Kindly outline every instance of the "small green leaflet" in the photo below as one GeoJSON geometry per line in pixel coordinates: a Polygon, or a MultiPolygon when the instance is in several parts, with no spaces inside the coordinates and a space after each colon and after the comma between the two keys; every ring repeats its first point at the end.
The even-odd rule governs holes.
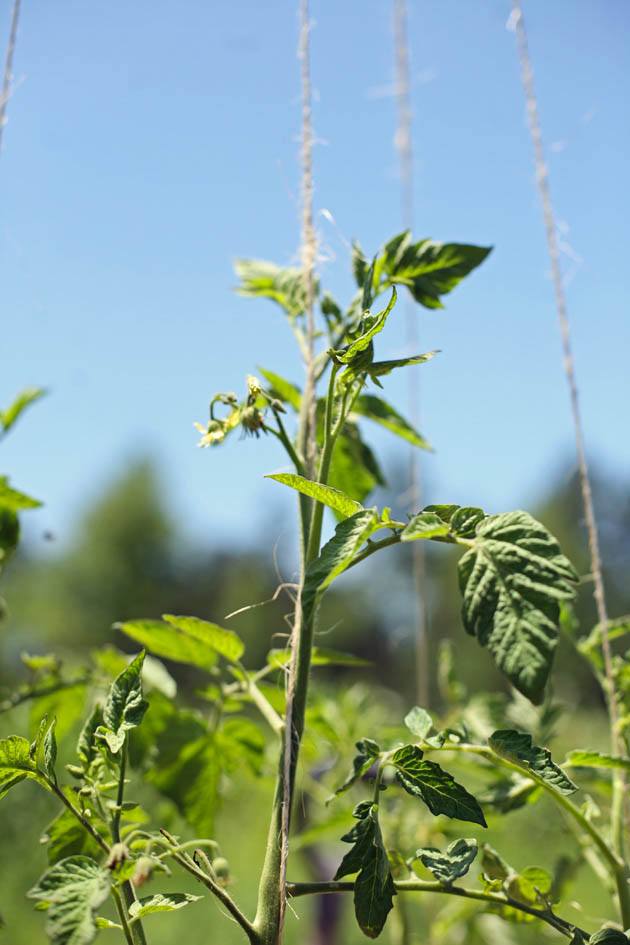
{"type": "Polygon", "coordinates": [[[270,386],[270,394],[275,398],[290,405],[295,411],[299,411],[300,407],[302,394],[299,388],[295,385],[274,372],[259,367],[259,373],[263,376],[270,386]]]}
{"type": "Polygon", "coordinates": [[[0,426],[5,433],[13,426],[23,412],[34,402],[44,396],[46,392],[44,389],[36,387],[29,387],[20,393],[6,410],[0,410],[0,426]]]}
{"type": "Polygon", "coordinates": [[[109,871],[101,867],[93,860],[85,856],[74,856],[60,861],[47,870],[36,885],[28,893],[29,898],[36,899],[47,912],[46,932],[54,945],[90,945],[98,931],[94,913],[108,897],[111,885],[111,875],[109,871]]]}
{"type": "Polygon", "coordinates": [[[353,760],[353,769],[339,788],[335,791],[335,795],[342,794],[368,772],[378,758],[380,751],[379,745],[371,739],[365,738],[356,742],[356,748],[358,753],[353,760]]]}
{"type": "Polygon", "coordinates": [[[395,359],[380,361],[373,361],[366,370],[371,378],[378,386],[382,386],[378,380],[380,377],[389,375],[393,371],[400,368],[422,364],[432,359],[436,354],[440,353],[438,349],[426,353],[399,359],[395,359]]]}
{"type": "Polygon", "coordinates": [[[448,536],[450,531],[450,525],[443,521],[434,512],[424,511],[413,516],[401,534],[401,540],[404,542],[422,539],[428,540],[448,536]]]}
{"type": "Polygon", "coordinates": [[[268,475],[264,478],[270,479],[290,487],[301,493],[310,497],[332,509],[345,518],[364,509],[361,504],[338,489],[305,478],[296,474],[282,473],[268,475]]]}
{"type": "Polygon", "coordinates": [[[50,782],[56,783],[55,766],[57,755],[57,744],[55,736],[55,727],[56,721],[54,718],[50,720],[45,716],[41,720],[35,742],[31,747],[31,753],[36,763],[38,770],[41,771],[50,782]]]}
{"type": "Polygon", "coordinates": [[[418,706],[414,706],[406,716],[404,720],[404,724],[413,735],[422,740],[429,734],[433,726],[433,721],[429,713],[424,709],[418,706]]]}
{"type": "Polygon", "coordinates": [[[345,519],[337,526],[334,536],[324,545],[318,558],[311,562],[306,571],[303,598],[305,607],[312,606],[316,595],[324,590],[348,567],[354,556],[373,533],[383,526],[375,509],[366,509],[356,513],[345,519]]]}
{"type": "Polygon", "coordinates": [[[553,762],[549,750],[533,744],[532,738],[529,734],[511,730],[499,730],[489,737],[489,744],[492,750],[499,756],[515,764],[531,775],[545,782],[563,795],[571,795],[579,789],[567,776],[558,765],[553,762]]]}
{"type": "Polygon", "coordinates": [[[392,286],[392,294],[390,300],[385,309],[375,315],[366,312],[359,324],[358,335],[346,348],[335,351],[335,357],[340,363],[349,364],[353,361],[367,349],[376,335],[382,331],[389,316],[396,303],[397,297],[396,288],[392,286]]]}
{"type": "Polygon", "coordinates": [[[402,787],[410,794],[420,798],[434,815],[443,814],[452,818],[479,824],[483,827],[487,826],[483,812],[475,798],[447,772],[435,763],[424,759],[422,750],[415,745],[408,745],[397,750],[391,758],[391,763],[396,769],[398,780],[402,787]]]}
{"type": "Polygon", "coordinates": [[[460,589],[463,597],[462,615],[465,629],[491,651],[497,665],[519,691],[537,705],[542,700],[558,639],[559,603],[574,598],[577,575],[567,558],[563,555],[557,542],[543,526],[524,511],[485,517],[478,523],[472,546],[460,560],[458,568],[460,589]]]}
{"type": "Polygon", "coordinates": [[[450,844],[444,852],[432,847],[422,848],[416,851],[415,857],[420,860],[425,867],[430,870],[438,881],[446,885],[452,884],[455,880],[466,875],[478,853],[478,847],[476,839],[458,839],[450,844]]]}
{"type": "Polygon", "coordinates": [[[615,756],[594,751],[582,750],[574,750],[568,754],[565,763],[572,767],[592,768],[603,769],[622,769],[630,771],[630,759],[625,757],[615,756]]]}
{"type": "Polygon", "coordinates": [[[404,419],[393,407],[380,397],[370,394],[363,394],[358,397],[353,408],[353,413],[371,420],[413,445],[422,449],[431,450],[430,443],[404,419]]]}
{"type": "Polygon", "coordinates": [[[129,913],[132,923],[143,919],[147,916],[155,913],[168,912],[178,910],[193,902],[199,901],[203,897],[185,893],[157,893],[152,896],[143,898],[131,905],[129,909],[129,913]]]}
{"type": "MultiPolygon", "coordinates": [[[[371,665],[370,661],[361,658],[347,653],[325,648],[313,647],[311,654],[311,667],[318,667],[329,666],[362,667],[371,665]]],[[[283,668],[290,663],[291,655],[290,648],[270,650],[267,656],[267,665],[283,668]]]]}
{"type": "Polygon", "coordinates": [[[8,478],[0,475],[0,506],[12,512],[40,507],[42,503],[19,491],[12,488],[9,484],[8,478]]]}
{"type": "Polygon", "coordinates": [[[240,259],[235,262],[234,269],[241,282],[237,289],[238,293],[245,296],[268,298],[281,306],[290,318],[295,318],[305,311],[305,282],[303,272],[296,268],[283,268],[273,263],[265,261],[240,259]]]}
{"type": "Polygon", "coordinates": [[[156,620],[136,620],[114,625],[119,630],[158,657],[193,666],[206,671],[212,670],[216,666],[217,656],[214,650],[210,649],[203,643],[189,636],[178,628],[156,620]]]}
{"type": "Polygon", "coordinates": [[[0,741],[0,799],[6,795],[10,789],[25,779],[34,780],[43,787],[49,789],[49,786],[43,773],[38,769],[36,761],[31,752],[31,747],[27,739],[16,735],[12,735],[0,741]]]}
{"type": "Polygon", "coordinates": [[[149,705],[144,701],[142,694],[141,672],[145,652],[141,652],[114,681],[110,689],[103,712],[104,731],[103,735],[111,752],[116,755],[123,747],[128,731],[139,726],[149,705]]]}
{"type": "Polygon", "coordinates": [[[359,926],[367,937],[376,938],[381,932],[385,924],[387,917],[393,906],[393,898],[396,894],[387,853],[385,849],[378,819],[378,805],[363,803],[356,808],[353,815],[358,818],[358,822],[351,831],[341,838],[344,842],[353,844],[352,848],[344,858],[335,875],[335,881],[351,873],[358,873],[354,885],[354,899],[355,913],[359,926]]]}
{"type": "Polygon", "coordinates": [[[209,647],[229,662],[238,662],[244,653],[244,645],[236,633],[230,630],[223,628],[218,625],[196,617],[184,616],[177,616],[164,614],[163,618],[166,622],[180,630],[193,639],[209,647]]]}
{"type": "Polygon", "coordinates": [[[98,752],[96,733],[98,729],[103,723],[103,714],[101,705],[97,704],[94,707],[90,715],[86,720],[80,733],[77,746],[77,753],[79,758],[86,770],[88,769],[97,756],[98,752]]]}

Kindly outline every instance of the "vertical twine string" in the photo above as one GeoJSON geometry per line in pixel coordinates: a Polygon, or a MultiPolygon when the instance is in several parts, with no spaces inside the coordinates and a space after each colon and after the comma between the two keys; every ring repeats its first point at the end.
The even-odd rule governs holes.
{"type": "MultiPolygon", "coordinates": [[[[598,621],[602,629],[602,649],[604,660],[608,708],[610,717],[612,749],[615,754],[621,754],[623,749],[618,727],[619,709],[615,692],[612,656],[607,630],[608,616],[597,525],[590,478],[572,347],[568,310],[560,263],[560,255],[555,217],[551,197],[548,168],[546,163],[531,61],[525,24],[520,0],[513,0],[513,13],[522,79],[526,102],[528,121],[534,152],[537,188],[542,205],[557,313],[562,343],[564,373],[568,384],[582,499],[586,525],[598,621]]],[[[622,791],[624,781],[623,772],[618,772],[622,791]]]]}
{"type": "MultiPolygon", "coordinates": [[[[398,120],[395,141],[400,163],[401,191],[401,205],[403,225],[406,229],[413,229],[414,200],[412,117],[408,23],[406,0],[394,0],[395,82],[398,120]]],[[[426,555],[424,542],[412,542],[412,566],[415,606],[415,670],[417,699],[422,706],[429,706],[429,690],[428,618],[426,604],[426,555]]],[[[410,510],[413,514],[420,509],[422,498],[422,477],[417,448],[411,447],[409,473],[410,484],[409,495],[410,510]]],[[[412,369],[408,374],[408,392],[410,420],[415,429],[419,424],[419,373],[412,369]]],[[[406,314],[406,336],[410,354],[416,353],[419,342],[416,311],[413,302],[408,298],[406,314]]]]}
{"type": "MultiPolygon", "coordinates": [[[[307,406],[304,419],[307,425],[305,460],[309,477],[314,479],[316,474],[316,410],[315,381],[315,321],[314,310],[315,288],[315,267],[317,252],[317,241],[313,218],[313,158],[312,93],[310,63],[310,15],[309,0],[299,0],[299,39],[298,56],[301,66],[301,143],[300,158],[302,174],[301,187],[301,260],[304,282],[306,327],[305,364],[306,375],[304,397],[307,406]]],[[[286,909],[286,885],[291,807],[292,803],[294,759],[299,746],[293,720],[297,671],[297,655],[298,643],[302,630],[303,612],[300,592],[297,599],[292,638],[292,647],[287,686],[287,699],[285,717],[281,832],[280,843],[281,851],[279,883],[282,891],[278,929],[278,943],[282,938],[286,909]]],[[[303,587],[306,562],[302,561],[301,587],[303,587]]]]}
{"type": "Polygon", "coordinates": [[[20,0],[14,0],[11,25],[5,61],[2,91],[0,98],[0,154],[2,150],[2,145],[3,133],[6,122],[6,115],[8,103],[11,93],[14,51],[16,46],[17,34],[21,5],[20,0]]]}

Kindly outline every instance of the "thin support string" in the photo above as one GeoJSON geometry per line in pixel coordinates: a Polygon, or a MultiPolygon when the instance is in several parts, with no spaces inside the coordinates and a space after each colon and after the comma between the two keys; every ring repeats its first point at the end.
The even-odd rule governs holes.
{"type": "Polygon", "coordinates": [[[571,337],[568,310],[560,263],[560,255],[555,217],[551,197],[548,168],[546,163],[531,61],[523,12],[519,0],[513,0],[513,20],[516,32],[519,58],[526,103],[529,128],[534,150],[537,187],[542,205],[558,320],[561,334],[564,370],[569,391],[581,491],[586,524],[597,614],[602,633],[602,647],[607,688],[607,700],[610,714],[612,747],[615,754],[624,753],[618,725],[619,709],[615,693],[612,655],[607,630],[609,620],[608,616],[597,525],[588,466],[571,337]]]}
{"type": "MultiPolygon", "coordinates": [[[[395,80],[397,111],[398,118],[395,141],[400,163],[401,195],[401,208],[404,227],[411,230],[413,226],[414,212],[414,196],[412,115],[407,0],[394,0],[395,80]]],[[[425,542],[412,542],[412,566],[415,606],[415,662],[416,692],[419,703],[424,706],[429,706],[429,672],[426,555],[425,542]]],[[[422,479],[420,462],[416,446],[410,451],[409,472],[410,485],[409,494],[410,512],[415,513],[420,509],[422,500],[422,479]]],[[[410,420],[415,429],[419,426],[419,373],[412,369],[408,374],[408,392],[410,420]]],[[[406,336],[410,354],[416,354],[419,342],[417,315],[413,302],[408,298],[406,313],[406,336]]]]}
{"type": "MultiPolygon", "coordinates": [[[[309,0],[299,0],[299,42],[298,55],[301,65],[302,120],[301,125],[301,167],[302,171],[301,258],[305,292],[306,342],[305,362],[306,378],[304,396],[307,407],[304,419],[307,425],[304,457],[310,478],[315,478],[316,454],[315,340],[314,300],[315,296],[315,268],[317,253],[317,241],[313,216],[313,158],[312,93],[310,65],[310,17],[309,0]]],[[[300,593],[297,600],[291,640],[291,658],[288,675],[283,752],[283,772],[280,850],[280,872],[279,881],[283,894],[280,898],[280,910],[277,940],[281,942],[287,903],[286,885],[291,808],[292,804],[294,758],[299,747],[297,734],[294,730],[294,707],[296,691],[298,646],[302,631],[303,613],[300,593]]],[[[301,588],[303,586],[306,561],[302,560],[301,588]]]]}
{"type": "Polygon", "coordinates": [[[0,96],[0,154],[2,149],[2,143],[3,133],[6,122],[6,115],[8,103],[11,94],[11,90],[13,75],[13,63],[21,5],[21,0],[14,0],[11,25],[5,61],[3,80],[2,92],[0,96]]]}

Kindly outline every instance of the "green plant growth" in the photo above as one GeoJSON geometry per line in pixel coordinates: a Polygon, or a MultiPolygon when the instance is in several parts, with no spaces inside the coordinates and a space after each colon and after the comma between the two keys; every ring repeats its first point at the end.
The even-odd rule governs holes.
{"type": "MultiPolygon", "coordinates": [[[[268,369],[248,378],[246,394],[218,393],[211,399],[209,420],[200,426],[201,446],[217,446],[235,431],[276,437],[291,469],[268,478],[298,493],[300,577],[293,591],[290,647],[271,650],[263,667],[249,667],[241,638],[232,630],[194,615],[122,622],[117,628],[142,649],[131,661],[112,647],[94,652],[88,664],[69,668],[52,656],[24,657],[31,676],[1,707],[7,709],[29,702],[40,725],[32,742],[16,734],[0,742],[0,797],[28,779],[59,801],[59,814],[46,830],[49,867],[28,894],[45,914],[46,931],[55,945],[86,945],[103,929],[119,930],[128,945],[145,945],[154,916],[192,906],[201,911],[199,892],[215,897],[253,945],[275,945],[282,941],[286,899],[329,893],[352,895],[357,923],[368,938],[379,937],[396,902],[413,893],[462,901],[472,916],[486,910],[509,922],[537,922],[575,944],[629,942],[630,902],[624,835],[624,778],[630,759],[579,747],[561,763],[545,748],[557,710],[547,691],[560,631],[568,633],[600,682],[608,703],[618,701],[625,737],[630,689],[626,662],[616,657],[614,693],[602,675],[601,643],[630,633],[628,619],[596,627],[580,641],[570,616],[578,575],[548,530],[523,510],[491,515],[478,508],[433,504],[408,518],[365,503],[383,474],[363,435],[363,421],[374,422],[419,449],[429,444],[382,395],[390,373],[428,363],[436,351],[393,360],[382,357],[383,331],[395,313],[398,292],[406,289],[420,305],[432,309],[489,255],[486,248],[413,239],[407,231],[388,241],[370,262],[356,244],[351,258],[357,292],[346,309],[302,272],[252,260],[237,263],[241,294],[272,300],[283,312],[306,370],[305,390],[268,369]],[[486,718],[501,718],[488,730],[455,678],[445,648],[437,668],[445,712],[440,723],[421,707],[412,708],[401,725],[373,727],[373,713],[350,692],[339,694],[335,707],[343,726],[325,709],[311,673],[318,666],[362,664],[351,655],[317,645],[318,614],[324,593],[346,572],[388,548],[416,540],[457,546],[463,625],[513,686],[512,703],[492,694],[486,718]],[[485,841],[485,832],[519,808],[545,800],[573,834],[583,857],[610,898],[610,923],[589,932],[565,917],[573,840],[556,868],[556,851],[540,850],[545,866],[511,865],[485,841]],[[215,832],[215,811],[231,779],[266,776],[276,783],[255,915],[246,916],[215,832]],[[323,882],[294,882],[287,834],[298,788],[317,809],[309,838],[340,836],[347,848],[334,876],[323,882]],[[64,766],[57,759],[56,726],[67,733],[87,700],[89,709],[72,761],[64,766]],[[163,662],[190,666],[203,682],[187,701],[174,699],[175,683],[163,662]],[[323,781],[312,777],[313,746],[324,739],[336,757],[323,781]],[[159,892],[159,878],[178,870],[190,876],[195,892],[159,892]],[[151,814],[132,799],[139,781],[162,799],[151,814]],[[530,702],[531,732],[513,728],[514,707],[530,702]],[[349,765],[344,731],[367,725],[349,765]],[[332,537],[322,540],[325,509],[337,520],[332,537]],[[310,304],[317,306],[316,348],[308,328],[310,304]],[[166,823],[164,799],[176,814],[166,823]],[[471,836],[459,837],[458,821],[471,836]],[[425,842],[417,846],[418,823],[425,842]]],[[[4,556],[17,542],[17,511],[34,503],[3,482],[0,503],[4,556]]],[[[19,411],[19,403],[1,416],[6,431],[19,411]]]]}

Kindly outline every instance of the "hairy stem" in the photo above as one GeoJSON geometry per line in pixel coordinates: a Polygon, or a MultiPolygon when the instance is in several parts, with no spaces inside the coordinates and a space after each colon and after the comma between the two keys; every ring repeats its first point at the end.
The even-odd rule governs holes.
{"type": "Polygon", "coordinates": [[[126,908],[119,891],[117,888],[113,887],[111,892],[125,937],[127,945],[135,945],[132,930],[128,918],[126,908]]]}
{"type": "MultiPolygon", "coordinates": [[[[569,938],[573,938],[576,930],[588,939],[588,934],[574,925],[562,919],[551,912],[538,909],[520,902],[502,894],[449,885],[443,885],[438,882],[426,882],[419,880],[401,880],[394,883],[397,892],[421,892],[443,894],[509,907],[539,919],[569,938]]],[[[288,883],[287,890],[290,897],[297,897],[306,895],[354,892],[354,881],[332,881],[323,883],[288,883]]]]}
{"type": "MultiPolygon", "coordinates": [[[[121,756],[116,804],[111,821],[111,831],[113,842],[118,845],[121,841],[120,830],[120,824],[124,797],[127,755],[127,743],[125,742],[121,751],[121,756]]],[[[130,908],[137,901],[134,889],[130,881],[126,880],[121,886],[127,917],[130,908]]],[[[132,928],[132,938],[135,945],[146,945],[146,938],[141,921],[135,921],[132,928]]]]}

